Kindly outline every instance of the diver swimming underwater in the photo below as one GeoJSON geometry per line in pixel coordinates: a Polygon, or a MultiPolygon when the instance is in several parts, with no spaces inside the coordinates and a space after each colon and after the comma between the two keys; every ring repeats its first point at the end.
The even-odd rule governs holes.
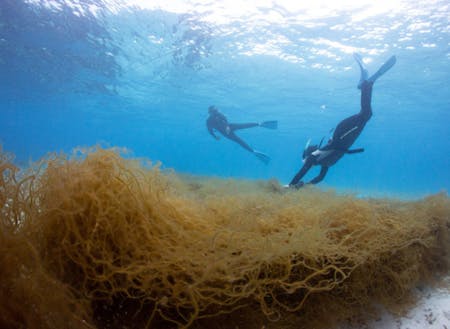
{"type": "Polygon", "coordinates": [[[214,132],[215,129],[225,137],[237,143],[242,147],[248,151],[252,153],[260,160],[266,164],[268,164],[270,160],[269,156],[252,148],[248,144],[235,134],[236,130],[251,128],[256,127],[261,127],[269,129],[277,129],[278,125],[278,121],[266,121],[259,123],[229,123],[226,117],[219,111],[217,107],[211,105],[208,109],[209,116],[206,122],[207,128],[209,133],[217,140],[219,140],[219,138],[214,132]]]}
{"type": "Polygon", "coordinates": [[[372,95],[372,90],[374,82],[391,68],[396,62],[396,57],[392,56],[371,76],[368,79],[368,72],[364,65],[361,56],[355,53],[354,57],[360,69],[360,80],[357,87],[361,90],[361,108],[360,112],[341,121],[334,130],[333,136],[323,148],[321,144],[317,145],[309,145],[308,141],[302,156],[304,164],[288,185],[290,187],[299,188],[305,185],[305,183],[301,180],[312,167],[319,164],[321,167],[320,173],[306,184],[316,184],[323,180],[330,167],[346,154],[350,154],[363,152],[364,148],[350,149],[350,148],[361,133],[366,124],[372,115],[371,101],[372,95]]]}

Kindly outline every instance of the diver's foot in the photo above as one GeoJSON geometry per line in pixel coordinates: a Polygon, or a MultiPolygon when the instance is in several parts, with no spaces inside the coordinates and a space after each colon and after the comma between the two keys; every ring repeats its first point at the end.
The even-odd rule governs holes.
{"type": "Polygon", "coordinates": [[[270,157],[267,155],[261,152],[257,151],[253,151],[253,152],[255,155],[260,160],[266,164],[268,164],[270,161],[270,157]]]}
{"type": "Polygon", "coordinates": [[[367,81],[368,72],[365,68],[364,73],[365,74],[361,74],[361,77],[357,85],[357,88],[360,89],[361,89],[364,82],[367,81]]]}

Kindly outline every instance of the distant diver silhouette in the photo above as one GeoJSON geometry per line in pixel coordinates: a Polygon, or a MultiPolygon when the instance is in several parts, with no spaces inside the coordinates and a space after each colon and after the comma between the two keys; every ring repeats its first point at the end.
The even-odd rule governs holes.
{"type": "Polygon", "coordinates": [[[315,165],[320,165],[321,169],[318,175],[306,184],[315,184],[323,180],[330,166],[334,165],[345,154],[350,154],[363,152],[364,148],[349,149],[361,133],[366,124],[372,115],[371,101],[372,95],[372,88],[375,81],[392,67],[396,62],[396,56],[391,57],[378,69],[379,70],[368,79],[368,72],[364,66],[361,56],[355,53],[354,57],[360,69],[360,80],[357,88],[361,90],[361,109],[359,113],[345,119],[338,124],[334,130],[333,136],[324,147],[321,147],[322,141],[317,145],[310,145],[310,141],[307,142],[302,156],[304,165],[289,183],[289,187],[300,188],[306,183],[301,180],[308,171],[315,165]]]}
{"type": "Polygon", "coordinates": [[[277,129],[278,121],[267,121],[259,123],[229,123],[226,117],[219,111],[217,107],[211,105],[208,109],[209,116],[206,122],[207,128],[209,132],[216,140],[220,139],[214,132],[215,129],[225,137],[237,143],[241,146],[248,151],[252,153],[260,160],[266,164],[268,164],[270,160],[269,156],[261,152],[257,151],[252,148],[238,136],[235,133],[236,130],[251,128],[256,127],[262,127],[270,129],[277,129]]]}

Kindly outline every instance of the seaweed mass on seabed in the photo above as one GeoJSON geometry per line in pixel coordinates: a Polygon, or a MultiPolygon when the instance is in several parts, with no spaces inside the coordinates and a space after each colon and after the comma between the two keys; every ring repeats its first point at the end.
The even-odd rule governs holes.
{"type": "Polygon", "coordinates": [[[413,287],[435,282],[449,273],[450,229],[450,200],[445,192],[414,201],[362,198],[309,187],[298,191],[285,191],[276,180],[253,181],[181,176],[141,160],[125,158],[119,150],[94,148],[69,155],[50,155],[22,170],[14,166],[11,155],[1,150],[0,157],[0,299],[0,328],[332,328],[333,324],[362,317],[373,317],[380,305],[394,313],[411,301],[413,287]]]}

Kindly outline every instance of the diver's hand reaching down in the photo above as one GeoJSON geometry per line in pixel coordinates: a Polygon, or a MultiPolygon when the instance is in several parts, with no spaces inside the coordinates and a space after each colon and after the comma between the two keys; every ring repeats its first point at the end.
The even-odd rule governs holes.
{"type": "Polygon", "coordinates": [[[292,188],[298,189],[304,186],[306,184],[302,181],[301,181],[296,184],[290,185],[291,189],[292,188]]]}

